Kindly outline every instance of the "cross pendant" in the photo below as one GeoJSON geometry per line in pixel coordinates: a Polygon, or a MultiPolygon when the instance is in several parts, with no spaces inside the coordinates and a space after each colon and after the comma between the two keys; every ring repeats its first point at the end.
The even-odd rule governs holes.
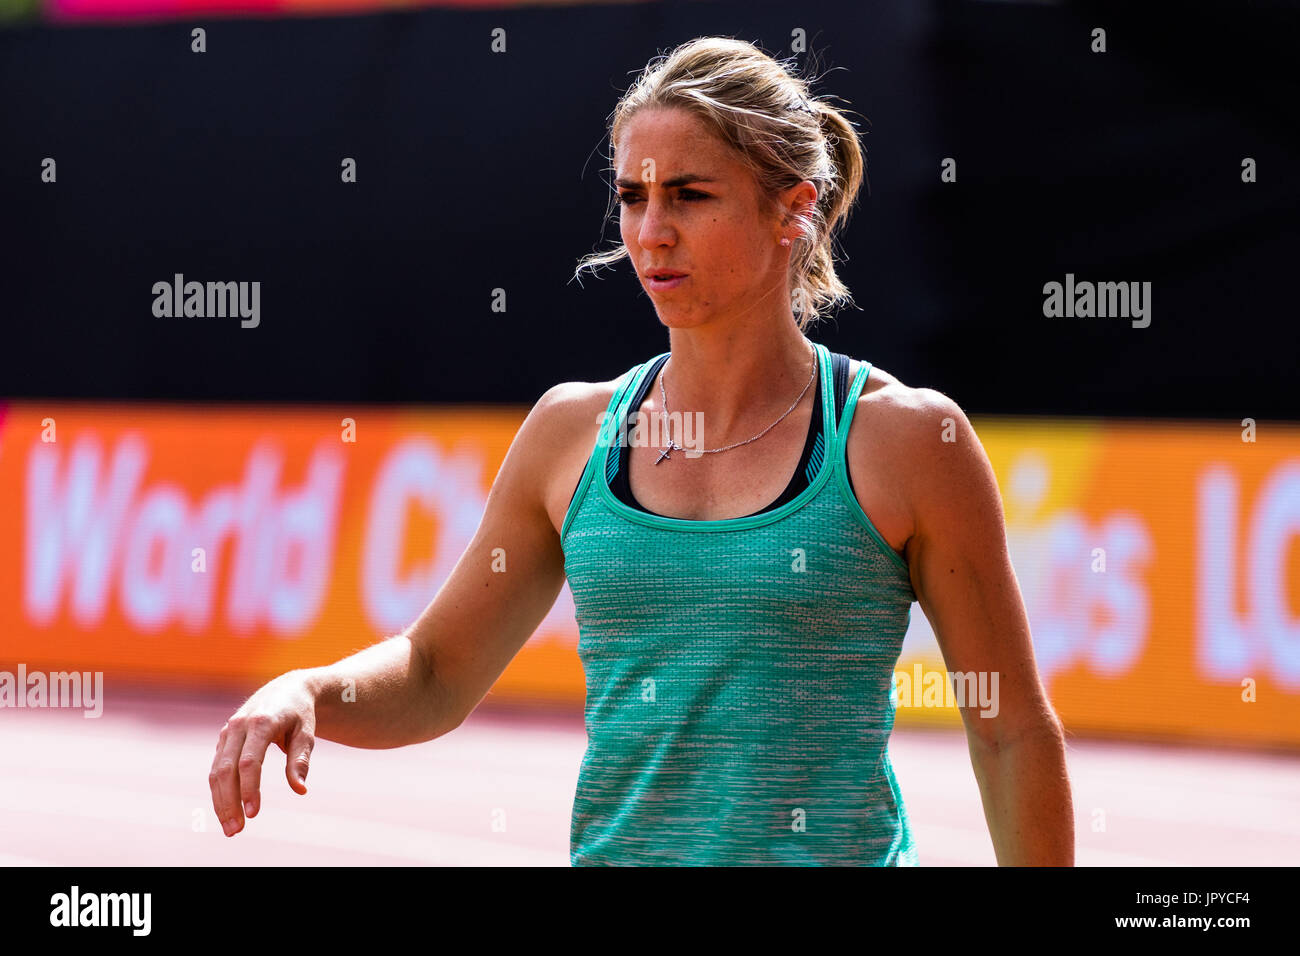
{"type": "Polygon", "coordinates": [[[663,450],[655,463],[656,465],[666,458],[670,458],[670,451],[679,446],[677,446],[670,440],[668,447],[663,450]]]}

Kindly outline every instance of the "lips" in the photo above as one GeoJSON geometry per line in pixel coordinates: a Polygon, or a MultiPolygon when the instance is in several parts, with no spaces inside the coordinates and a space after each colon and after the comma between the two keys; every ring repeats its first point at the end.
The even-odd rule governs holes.
{"type": "Polygon", "coordinates": [[[677,270],[666,269],[662,270],[656,270],[652,269],[645,272],[646,279],[668,279],[680,277],[687,274],[677,270]]]}

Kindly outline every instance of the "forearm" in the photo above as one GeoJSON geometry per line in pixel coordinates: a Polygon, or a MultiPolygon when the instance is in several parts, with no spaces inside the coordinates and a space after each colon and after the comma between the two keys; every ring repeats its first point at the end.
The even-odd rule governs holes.
{"type": "Polygon", "coordinates": [[[998,864],[1002,866],[1074,866],[1074,820],[1063,738],[1052,728],[1041,733],[1026,735],[998,747],[971,737],[970,746],[971,758],[998,864]]]}
{"type": "Polygon", "coordinates": [[[431,740],[446,733],[458,725],[427,663],[406,635],[399,635],[377,643],[331,665],[301,671],[316,702],[316,737],[356,747],[374,749],[388,749],[431,740]]]}

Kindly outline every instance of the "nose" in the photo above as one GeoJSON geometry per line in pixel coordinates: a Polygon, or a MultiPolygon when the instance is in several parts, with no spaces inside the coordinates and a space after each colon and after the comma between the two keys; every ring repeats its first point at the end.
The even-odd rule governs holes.
{"type": "Polygon", "coordinates": [[[675,230],[670,213],[663,201],[652,192],[643,205],[643,210],[638,232],[638,242],[644,248],[649,249],[675,243],[675,230]]]}

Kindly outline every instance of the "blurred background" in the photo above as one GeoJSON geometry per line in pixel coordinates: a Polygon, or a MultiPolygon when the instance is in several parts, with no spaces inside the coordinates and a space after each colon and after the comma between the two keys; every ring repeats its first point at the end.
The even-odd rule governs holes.
{"type": "MultiPolygon", "coordinates": [[[[262,812],[232,841],[216,825],[206,779],[221,724],[254,688],[288,669],[326,664],[408,626],[433,596],[475,531],[492,479],[529,407],[555,382],[608,380],[667,348],[667,335],[629,268],[570,281],[578,257],[615,242],[604,125],[620,94],[651,57],[697,35],[737,35],[824,78],[813,88],[861,114],[870,185],[841,242],[840,272],[858,302],[811,332],[812,339],[955,399],[969,414],[995,467],[1041,674],[1068,730],[1080,865],[1293,864],[1300,860],[1300,390],[1294,261],[1300,224],[1295,2],[1185,3],[1169,11],[1124,4],[915,0],[876,2],[381,3],[364,0],[0,0],[0,641],[0,673],[102,673],[99,709],[0,705],[0,864],[567,864],[569,814],[583,747],[583,680],[568,589],[469,722],[437,742],[384,752],[317,743],[307,798],[288,792],[278,749],[266,759],[262,812]],[[1150,283],[1147,318],[1045,315],[1046,283],[1150,283]],[[244,283],[247,311],[206,318],[175,311],[187,282],[244,283]]],[[[924,865],[992,865],[995,861],[956,708],[941,699],[899,705],[891,752],[924,865]]],[[[918,604],[897,669],[920,685],[944,663],[918,604]]]]}

